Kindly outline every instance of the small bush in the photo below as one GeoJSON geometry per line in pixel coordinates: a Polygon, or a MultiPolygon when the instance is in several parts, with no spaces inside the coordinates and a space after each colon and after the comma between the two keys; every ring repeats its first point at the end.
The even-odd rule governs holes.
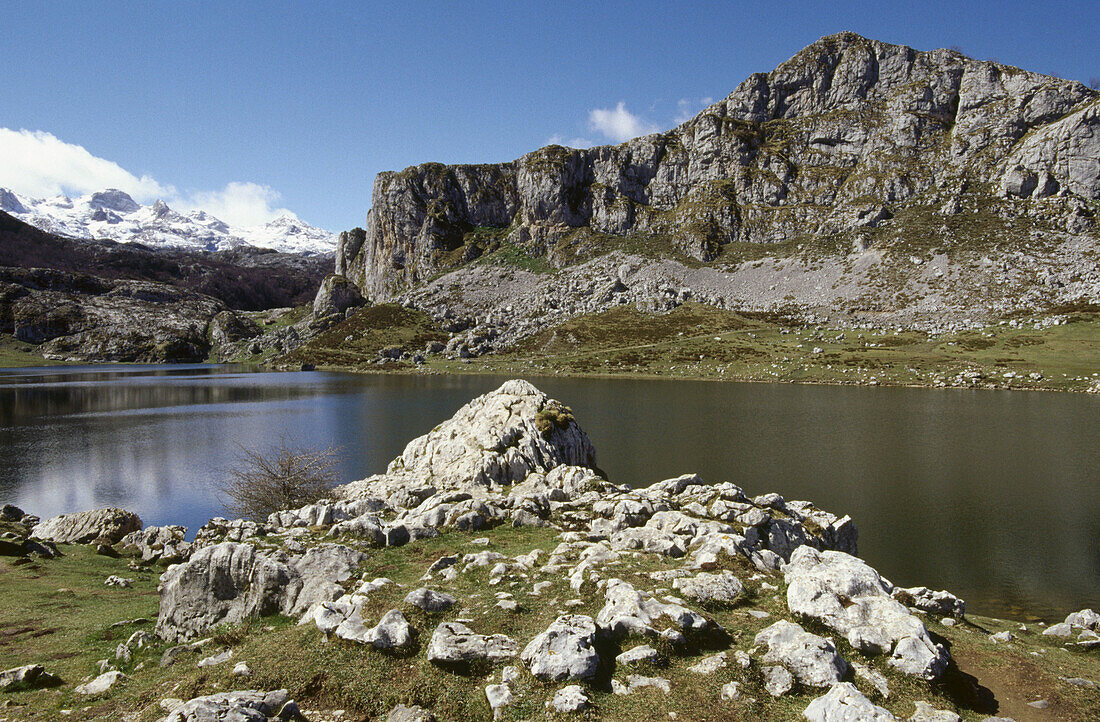
{"type": "Polygon", "coordinates": [[[225,508],[234,516],[263,522],[274,511],[298,508],[331,496],[331,490],[337,480],[339,453],[335,447],[313,450],[292,446],[284,439],[273,449],[266,451],[255,448],[240,447],[236,465],[228,470],[218,486],[225,508]]]}
{"type": "Polygon", "coordinates": [[[548,437],[555,429],[565,429],[576,420],[570,408],[552,400],[544,408],[537,412],[535,419],[537,429],[544,437],[548,437]]]}

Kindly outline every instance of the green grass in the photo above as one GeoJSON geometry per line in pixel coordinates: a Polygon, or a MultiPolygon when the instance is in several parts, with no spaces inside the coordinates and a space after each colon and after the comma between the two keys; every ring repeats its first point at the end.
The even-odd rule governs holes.
{"type": "Polygon", "coordinates": [[[432,358],[431,367],[450,372],[531,373],[571,375],[618,375],[752,381],[929,386],[954,383],[961,372],[981,373],[977,387],[1086,391],[1094,381],[1100,350],[1100,311],[1071,309],[1062,314],[1067,323],[1035,330],[1033,318],[1019,327],[999,324],[980,329],[930,337],[922,332],[824,328],[795,325],[779,315],[755,315],[724,311],[689,302],[666,314],[645,313],[628,306],[575,318],[531,336],[505,352],[464,363],[432,358]]]}
{"type": "MultiPolygon", "coordinates": [[[[575,592],[559,572],[541,573],[545,554],[531,571],[515,570],[491,585],[488,567],[470,569],[450,581],[434,580],[426,585],[455,595],[460,603],[446,612],[431,615],[404,606],[403,598],[438,556],[492,550],[511,558],[538,548],[549,554],[560,541],[554,529],[501,527],[471,534],[452,531],[402,547],[370,549],[360,571],[365,580],[384,575],[398,584],[373,592],[363,610],[364,619],[375,620],[391,608],[401,608],[416,631],[415,650],[394,655],[337,639],[324,640],[314,626],[275,616],[213,630],[213,642],[164,669],[157,664],[164,646],[142,651],[121,669],[130,677],[101,698],[77,698],[71,688],[96,673],[96,660],[113,657],[115,646],[144,625],[110,626],[118,620],[156,616],[156,567],[142,573],[128,570],[126,560],[97,556],[87,547],[63,546],[66,557],[21,565],[0,558],[4,603],[0,608],[0,643],[5,667],[37,662],[64,679],[61,687],[4,694],[7,719],[57,720],[61,710],[74,710],[78,719],[152,721],[165,715],[158,702],[165,697],[188,698],[233,689],[286,689],[306,709],[346,709],[349,719],[379,719],[396,703],[424,705],[442,720],[491,720],[483,688],[499,679],[499,667],[482,664],[459,670],[442,669],[426,661],[424,647],[438,623],[463,618],[476,633],[506,633],[524,645],[564,611],[596,616],[603,597],[590,580],[575,592]],[[232,647],[232,662],[199,670],[197,660],[232,647]],[[135,578],[134,589],[104,588],[103,579],[111,573],[135,578]],[[520,606],[514,613],[495,607],[497,592],[510,592],[520,606]],[[245,660],[254,672],[248,680],[232,679],[231,668],[245,660]],[[551,582],[537,597],[527,593],[536,581],[551,582]],[[490,538],[487,546],[472,544],[476,535],[490,538]],[[582,604],[567,609],[564,602],[576,597],[582,604]]],[[[587,719],[633,721],[678,718],[696,720],[795,720],[820,690],[799,688],[777,701],[762,689],[760,654],[747,672],[732,663],[710,676],[692,673],[687,668],[719,650],[752,650],[755,633],[787,615],[782,575],[770,574],[761,580],[745,558],[725,558],[722,563],[746,583],[746,595],[733,604],[690,605],[727,631],[725,636],[698,637],[683,651],[653,641],[664,659],[629,670],[613,668],[614,655],[646,640],[600,641],[601,667],[595,679],[585,684],[595,707],[587,719]],[[671,695],[651,689],[620,697],[610,693],[610,681],[631,673],[664,677],[672,683],[671,695]],[[739,680],[743,699],[736,702],[720,700],[721,685],[739,680]],[[770,617],[756,620],[748,609],[767,611],[770,617]]],[[[1018,712],[1028,699],[1048,698],[1056,719],[1091,719],[1100,713],[1100,691],[1069,686],[1058,677],[1098,678],[1100,662],[1094,654],[1067,652],[1035,627],[1022,633],[1016,623],[973,616],[952,629],[928,619],[929,630],[950,645],[958,664],[936,685],[895,674],[882,657],[864,657],[826,628],[803,620],[806,629],[833,638],[843,658],[876,668],[890,679],[891,694],[886,700],[860,679],[854,683],[870,698],[904,720],[913,712],[915,700],[927,700],[939,709],[956,709],[969,721],[994,713],[975,686],[994,691],[1004,713],[1018,712]],[[992,644],[987,635],[1007,628],[1019,637],[1010,644],[992,644]]],[[[628,554],[600,571],[661,595],[671,593],[671,582],[653,582],[648,573],[680,567],[682,561],[651,554],[628,554]]],[[[503,711],[506,721],[545,717],[544,703],[562,684],[543,683],[529,674],[522,669],[512,686],[517,702],[503,711]]],[[[324,539],[323,528],[311,532],[310,542],[324,539]]]]}
{"type": "Polygon", "coordinates": [[[0,368],[10,368],[34,366],[59,365],[64,362],[46,359],[40,354],[36,346],[19,341],[11,334],[0,334],[0,368]]]}
{"type": "Polygon", "coordinates": [[[411,353],[419,353],[431,341],[446,342],[449,338],[426,313],[393,304],[379,304],[361,309],[350,318],[319,334],[301,347],[279,360],[294,363],[310,363],[320,366],[343,368],[356,368],[378,359],[378,350],[389,347],[398,347],[411,353]]]}

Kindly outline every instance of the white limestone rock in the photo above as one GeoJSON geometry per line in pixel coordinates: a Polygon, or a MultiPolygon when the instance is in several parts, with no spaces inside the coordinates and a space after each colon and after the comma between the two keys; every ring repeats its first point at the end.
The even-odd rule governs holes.
{"type": "Polygon", "coordinates": [[[548,707],[559,713],[567,714],[582,712],[590,706],[590,701],[586,692],[580,685],[570,685],[557,691],[549,703],[548,707]]]}
{"type": "Polygon", "coordinates": [[[843,552],[831,551],[821,552],[809,546],[802,546],[793,551],[790,562],[783,570],[788,587],[787,602],[791,612],[819,620],[845,637],[853,647],[869,654],[892,654],[889,663],[905,673],[935,680],[944,671],[950,658],[947,650],[932,641],[923,623],[899,602],[890,596],[890,588],[874,569],[861,560],[843,552]]]}
{"type": "Polygon", "coordinates": [[[544,681],[559,681],[586,679],[595,676],[600,660],[595,648],[596,624],[592,618],[584,615],[564,615],[557,618],[548,628],[533,639],[523,650],[521,658],[534,676],[544,681]]]}
{"type": "Polygon", "coordinates": [[[650,595],[636,590],[630,583],[617,579],[610,579],[605,586],[605,605],[597,615],[596,622],[600,628],[617,637],[633,634],[657,636],[657,626],[665,627],[669,622],[677,632],[696,632],[706,628],[709,624],[702,615],[678,604],[661,602],[650,595]]]}
{"type": "Polygon", "coordinates": [[[121,671],[113,670],[101,674],[89,682],[75,687],[73,691],[77,694],[86,696],[103,694],[110,690],[115,684],[128,678],[121,671]]]}
{"type": "Polygon", "coordinates": [[[734,573],[724,570],[714,574],[704,572],[692,577],[675,579],[673,583],[674,588],[679,590],[686,596],[703,603],[714,602],[729,604],[734,602],[744,593],[744,586],[734,573]]]}
{"type": "Polygon", "coordinates": [[[34,527],[31,533],[31,538],[58,543],[92,543],[98,540],[110,544],[116,544],[128,534],[141,530],[142,526],[141,518],[132,512],[117,508],[103,508],[99,509],[59,515],[41,522],[34,527]]]}
{"type": "Polygon", "coordinates": [[[762,659],[764,663],[781,665],[789,671],[800,684],[813,687],[827,687],[841,681],[847,673],[848,665],[839,655],[832,641],[807,632],[799,625],[785,621],[778,621],[755,635],[754,644],[765,645],[768,649],[762,659]]]}
{"type": "Polygon", "coordinates": [[[853,722],[857,720],[869,722],[896,722],[896,717],[886,709],[875,705],[858,691],[852,683],[842,682],[833,686],[828,693],[813,700],[803,712],[803,716],[811,722],[853,722]]]}
{"type": "Polygon", "coordinates": [[[480,660],[487,660],[494,663],[504,661],[515,656],[519,650],[519,645],[515,640],[504,635],[479,635],[461,622],[447,622],[439,625],[433,633],[427,649],[427,660],[437,664],[460,664],[480,660]]]}

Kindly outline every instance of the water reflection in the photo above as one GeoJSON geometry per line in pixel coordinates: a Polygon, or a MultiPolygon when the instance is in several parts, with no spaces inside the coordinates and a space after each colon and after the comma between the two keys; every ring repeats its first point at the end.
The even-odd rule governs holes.
{"type": "MultiPolygon", "coordinates": [[[[1051,618],[1100,601],[1100,446],[1100,399],[1082,395],[614,380],[531,379],[543,389],[570,405],[597,447],[599,463],[614,480],[640,485],[694,470],[712,481],[735,481],[751,495],[775,490],[790,498],[810,498],[826,509],[852,514],[861,530],[860,553],[896,583],[952,589],[969,600],[973,609],[997,614],[1025,610],[1051,618]]],[[[212,490],[219,472],[232,463],[237,445],[268,445],[282,437],[316,448],[335,443],[347,451],[342,475],[349,480],[380,471],[415,436],[426,432],[475,395],[499,385],[498,378],[353,376],[321,373],[251,373],[241,368],[198,366],[0,370],[0,496],[42,516],[110,504],[135,509],[148,524],[183,523],[194,529],[222,509],[212,490]]]]}

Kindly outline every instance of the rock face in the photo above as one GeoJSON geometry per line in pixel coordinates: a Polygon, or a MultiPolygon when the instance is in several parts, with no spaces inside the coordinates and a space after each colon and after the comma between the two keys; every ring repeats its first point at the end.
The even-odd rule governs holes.
{"type": "Polygon", "coordinates": [[[889,663],[903,672],[929,679],[935,679],[944,671],[950,658],[946,650],[932,641],[923,623],[904,606],[890,596],[892,588],[874,569],[858,558],[838,551],[820,551],[808,546],[801,546],[794,551],[783,573],[788,586],[787,601],[791,612],[821,621],[844,636],[853,647],[868,654],[892,654],[889,663]]]}
{"type": "Polygon", "coordinates": [[[98,540],[110,544],[117,543],[130,533],[140,531],[142,527],[142,521],[135,513],[113,507],[61,515],[48,519],[35,526],[32,532],[33,538],[60,543],[90,543],[98,540]]]}
{"type": "Polygon", "coordinates": [[[297,617],[317,602],[332,601],[344,593],[338,582],[348,579],[365,556],[344,546],[330,544],[309,549],[304,555],[291,557],[282,552],[261,552],[251,543],[225,542],[197,550],[186,563],[171,566],[161,577],[161,599],[156,631],[161,638],[171,641],[188,639],[219,624],[239,622],[251,616],[264,616],[276,613],[297,617]]]}
{"type": "Polygon", "coordinates": [[[0,331],[13,334],[22,342],[40,345],[39,349],[46,358],[81,361],[160,362],[188,362],[204,360],[212,347],[206,336],[207,324],[226,307],[221,301],[189,291],[155,282],[101,279],[81,274],[45,269],[0,268],[0,331]]]}
{"type": "Polygon", "coordinates": [[[978,185],[994,188],[993,199],[1031,202],[1029,213],[1073,218],[1086,203],[1100,199],[1100,121],[1097,94],[1081,84],[968,58],[951,50],[919,51],[843,33],[820,39],[771,72],[751,75],[730,95],[673,130],[610,146],[576,150],[551,145],[505,164],[448,166],[427,164],[377,176],[365,233],[343,234],[339,240],[335,272],[348,276],[372,299],[384,298],[449,264],[471,260],[505,241],[558,263],[565,263],[599,239],[640,233],[701,260],[710,260],[729,242],[776,243],[806,234],[825,235],[875,227],[930,196],[931,212],[946,216],[959,212],[959,197],[978,185]]]}
{"type": "Polygon", "coordinates": [[[464,406],[450,419],[407,445],[403,453],[388,466],[386,474],[342,487],[345,497],[376,494],[387,495],[401,488],[428,488],[481,492],[524,481],[533,472],[545,473],[562,465],[595,467],[595,452],[587,436],[577,424],[570,410],[523,380],[510,380],[495,391],[476,398],[464,406]]]}

